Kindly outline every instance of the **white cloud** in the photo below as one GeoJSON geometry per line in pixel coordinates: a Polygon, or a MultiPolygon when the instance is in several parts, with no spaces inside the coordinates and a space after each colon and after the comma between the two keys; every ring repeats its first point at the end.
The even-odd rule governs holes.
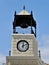
{"type": "Polygon", "coordinates": [[[49,48],[48,47],[44,47],[44,46],[40,48],[41,52],[42,60],[47,63],[49,63],[49,48]]]}
{"type": "Polygon", "coordinates": [[[1,54],[0,55],[0,65],[3,65],[1,64],[6,62],[5,56],[1,54]]]}
{"type": "Polygon", "coordinates": [[[41,55],[44,62],[49,63],[49,35],[44,35],[44,36],[42,36],[42,42],[41,42],[42,46],[39,47],[40,50],[41,50],[41,55]],[[43,42],[43,43],[42,43],[43,42]]]}

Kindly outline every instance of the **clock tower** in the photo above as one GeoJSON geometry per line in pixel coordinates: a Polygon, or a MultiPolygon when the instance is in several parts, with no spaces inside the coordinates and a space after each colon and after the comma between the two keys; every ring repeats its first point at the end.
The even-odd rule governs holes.
{"type": "MultiPolygon", "coordinates": [[[[11,53],[10,51],[9,56],[6,57],[6,64],[9,65],[37,65],[38,64],[39,65],[41,61],[40,60],[38,56],[38,43],[36,39],[36,21],[34,20],[32,10],[31,13],[29,13],[25,10],[25,6],[21,12],[17,14],[15,10],[13,25],[13,34],[11,36],[11,53]],[[23,29],[27,29],[29,27],[30,27],[30,33],[26,34],[27,33],[19,33],[19,29],[17,32],[17,27],[21,27],[23,29]],[[34,29],[33,30],[33,28],[34,28],[34,29]]],[[[29,30],[29,29],[28,29],[28,30],[29,30]]]]}

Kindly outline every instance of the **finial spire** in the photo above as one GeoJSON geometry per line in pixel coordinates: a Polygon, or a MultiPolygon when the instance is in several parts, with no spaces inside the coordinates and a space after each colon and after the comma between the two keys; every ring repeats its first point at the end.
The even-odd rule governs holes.
{"type": "Polygon", "coordinates": [[[23,6],[23,10],[25,10],[25,6],[23,6]]]}
{"type": "Polygon", "coordinates": [[[16,11],[15,10],[14,17],[16,15],[16,11]]]}
{"type": "Polygon", "coordinates": [[[33,12],[31,10],[31,14],[33,17],[33,12]]]}

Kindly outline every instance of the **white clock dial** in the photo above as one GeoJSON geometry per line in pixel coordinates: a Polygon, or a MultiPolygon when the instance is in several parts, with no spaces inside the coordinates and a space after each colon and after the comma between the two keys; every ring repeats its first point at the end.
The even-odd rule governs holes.
{"type": "Polygon", "coordinates": [[[28,42],[24,40],[22,40],[18,42],[17,45],[17,49],[22,52],[24,52],[28,50],[29,46],[28,42]]]}

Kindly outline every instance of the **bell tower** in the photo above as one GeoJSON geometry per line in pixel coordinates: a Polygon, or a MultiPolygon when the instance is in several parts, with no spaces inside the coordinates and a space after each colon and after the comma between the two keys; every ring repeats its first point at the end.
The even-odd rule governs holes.
{"type": "MultiPolygon", "coordinates": [[[[38,44],[36,38],[36,21],[34,20],[32,10],[31,13],[29,13],[25,10],[25,6],[24,6],[22,11],[21,12],[17,14],[15,10],[14,16],[13,27],[13,33],[11,37],[12,37],[11,40],[11,54],[8,54],[11,56],[7,56],[6,58],[7,62],[6,60],[7,65],[38,65],[36,64],[40,65],[38,63],[38,44]],[[30,32],[32,32],[27,34],[23,33],[25,34],[21,33],[22,34],[18,33],[19,29],[17,32],[17,27],[22,27],[20,28],[27,29],[29,26],[30,28],[30,32]],[[34,29],[33,30],[33,28],[34,28],[34,29]]],[[[28,30],[29,30],[29,29],[28,28],[28,30]]]]}
{"type": "Polygon", "coordinates": [[[19,13],[17,15],[15,10],[14,16],[13,27],[13,33],[15,34],[16,33],[17,35],[18,32],[16,30],[17,27],[20,27],[24,29],[25,28],[29,27],[30,25],[31,29],[31,33],[29,34],[34,34],[35,38],[36,36],[36,21],[34,20],[32,10],[31,13],[29,13],[25,10],[25,6],[24,6],[22,11],[19,13]],[[33,27],[32,29],[33,26],[35,31],[33,31],[33,27]]]}

